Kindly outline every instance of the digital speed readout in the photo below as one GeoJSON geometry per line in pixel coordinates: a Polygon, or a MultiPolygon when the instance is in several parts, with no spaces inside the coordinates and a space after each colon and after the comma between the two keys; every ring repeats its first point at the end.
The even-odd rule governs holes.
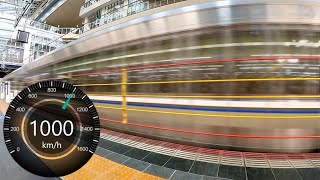
{"type": "Polygon", "coordinates": [[[64,82],[56,81],[44,81],[32,85],[20,92],[13,100],[10,104],[5,116],[4,123],[4,139],[9,152],[16,162],[31,173],[41,176],[48,177],[58,177],[67,175],[76,171],[86,164],[92,156],[95,151],[99,141],[100,129],[99,117],[94,105],[85,93],[76,87],[64,82]]]}

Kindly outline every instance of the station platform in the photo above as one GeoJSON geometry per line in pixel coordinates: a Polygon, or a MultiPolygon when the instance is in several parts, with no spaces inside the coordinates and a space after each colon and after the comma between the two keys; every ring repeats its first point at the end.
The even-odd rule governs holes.
{"type": "Polygon", "coordinates": [[[1,157],[0,164],[0,179],[5,179],[24,180],[42,180],[46,179],[55,180],[59,180],[62,178],[45,178],[34,175],[30,173],[18,165],[9,153],[4,142],[3,131],[3,121],[4,117],[1,111],[0,114],[0,159],[1,157]]]}
{"type": "MultiPolygon", "coordinates": [[[[99,145],[94,155],[86,165],[76,172],[68,176],[57,178],[48,178],[51,179],[78,179],[171,179],[176,180],[197,179],[201,180],[220,179],[234,179],[238,180],[269,179],[316,180],[320,175],[320,153],[289,154],[269,153],[258,153],[221,150],[189,146],[145,138],[126,134],[110,130],[102,129],[101,132],[99,145]]],[[[7,151],[4,143],[2,130],[3,114],[0,121],[0,158],[1,156],[0,168],[1,178],[8,179],[48,179],[39,177],[31,174],[16,164],[7,151]]],[[[2,110],[5,110],[5,103],[1,102],[2,110]]]]}

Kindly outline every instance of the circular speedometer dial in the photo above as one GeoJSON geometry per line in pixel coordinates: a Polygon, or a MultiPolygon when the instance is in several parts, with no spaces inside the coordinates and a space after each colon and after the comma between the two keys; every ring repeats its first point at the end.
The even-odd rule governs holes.
{"type": "Polygon", "coordinates": [[[4,134],[5,142],[9,152],[14,159],[19,164],[25,169],[34,174],[47,177],[55,177],[64,176],[76,171],[84,165],[92,156],[98,144],[100,133],[100,127],[99,118],[95,107],[87,95],[77,88],[67,83],[58,81],[44,81],[32,85],[20,92],[12,101],[6,113],[4,123],[4,134]]]}

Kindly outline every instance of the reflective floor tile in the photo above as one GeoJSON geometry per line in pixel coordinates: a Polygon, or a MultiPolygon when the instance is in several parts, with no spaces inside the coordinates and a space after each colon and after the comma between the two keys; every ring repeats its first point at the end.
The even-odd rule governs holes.
{"type": "Polygon", "coordinates": [[[110,148],[111,151],[121,154],[125,154],[123,153],[127,152],[133,148],[125,145],[119,144],[116,145],[110,148]]]}
{"type": "Polygon", "coordinates": [[[192,173],[203,175],[212,176],[217,176],[218,168],[219,165],[217,164],[202,162],[197,161],[197,162],[194,163],[190,171],[192,173]]]}
{"type": "Polygon", "coordinates": [[[301,176],[303,180],[319,180],[320,178],[320,173],[319,169],[313,168],[298,168],[296,169],[301,176]]]}
{"type": "Polygon", "coordinates": [[[144,172],[147,173],[161,177],[166,179],[170,178],[174,171],[175,170],[164,167],[152,164],[152,165],[147,168],[144,172]]]}
{"type": "Polygon", "coordinates": [[[233,179],[222,178],[218,177],[204,176],[202,180],[231,180],[233,179]]]}
{"type": "Polygon", "coordinates": [[[204,176],[195,174],[179,171],[175,171],[175,172],[170,179],[171,180],[201,180],[204,178],[202,177],[204,176]]]}
{"type": "Polygon", "coordinates": [[[151,152],[148,151],[135,148],[133,149],[132,149],[124,154],[124,155],[140,160],[147,156],[147,155],[151,153],[151,152]]]}
{"type": "Polygon", "coordinates": [[[283,168],[273,168],[272,170],[276,178],[276,179],[291,180],[302,180],[302,179],[299,174],[295,169],[283,168]]]}
{"type": "Polygon", "coordinates": [[[149,163],[158,165],[162,166],[172,157],[170,156],[165,155],[154,153],[152,153],[150,154],[142,160],[148,162],[149,162],[149,163]]]}
{"type": "Polygon", "coordinates": [[[173,157],[163,166],[177,170],[188,172],[190,169],[194,161],[193,160],[189,160],[175,157],[173,157]]]}
{"type": "Polygon", "coordinates": [[[275,180],[275,178],[270,168],[254,168],[248,167],[246,168],[248,180],[257,180],[255,179],[264,180],[275,180]]]}
{"type": "Polygon", "coordinates": [[[121,164],[130,158],[123,155],[117,153],[113,153],[111,154],[105,157],[110,160],[118,163],[121,164]]]}
{"type": "Polygon", "coordinates": [[[218,176],[224,178],[234,179],[239,180],[246,180],[245,168],[243,167],[234,166],[220,165],[219,167],[218,176]]]}
{"type": "Polygon", "coordinates": [[[103,157],[108,155],[114,152],[111,151],[103,148],[97,147],[96,151],[94,152],[97,154],[103,157]]]}
{"type": "Polygon", "coordinates": [[[100,138],[99,145],[97,146],[104,148],[105,149],[109,149],[118,144],[116,143],[111,141],[105,140],[100,138]]]}
{"type": "Polygon", "coordinates": [[[130,167],[137,170],[142,171],[146,169],[150,164],[146,162],[138,160],[132,158],[128,160],[123,163],[123,165],[130,167]]]}

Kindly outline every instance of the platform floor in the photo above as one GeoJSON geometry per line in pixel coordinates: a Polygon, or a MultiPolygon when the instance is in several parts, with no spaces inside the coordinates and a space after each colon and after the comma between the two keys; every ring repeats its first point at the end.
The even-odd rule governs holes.
{"type": "Polygon", "coordinates": [[[159,180],[164,179],[150,174],[144,173],[138,170],[134,169],[113,161],[107,159],[98,155],[94,155],[86,165],[76,172],[70,175],[63,177],[64,180],[77,180],[81,179],[88,180],[94,179],[95,180],[107,180],[111,179],[118,180],[122,179],[125,180],[139,179],[148,180],[159,180]]]}
{"type": "Polygon", "coordinates": [[[3,180],[41,180],[48,179],[57,180],[61,178],[45,178],[34,175],[30,173],[18,165],[11,156],[8,151],[4,142],[3,131],[3,116],[0,112],[0,179],[3,180]]]}
{"type": "Polygon", "coordinates": [[[148,167],[142,171],[148,173],[167,179],[224,179],[248,180],[265,179],[275,180],[277,179],[318,180],[320,176],[320,153],[289,154],[277,153],[258,153],[218,150],[214,149],[202,148],[171,143],[143,138],[108,130],[102,130],[99,146],[96,152],[99,155],[111,160],[136,169],[148,167]]]}

